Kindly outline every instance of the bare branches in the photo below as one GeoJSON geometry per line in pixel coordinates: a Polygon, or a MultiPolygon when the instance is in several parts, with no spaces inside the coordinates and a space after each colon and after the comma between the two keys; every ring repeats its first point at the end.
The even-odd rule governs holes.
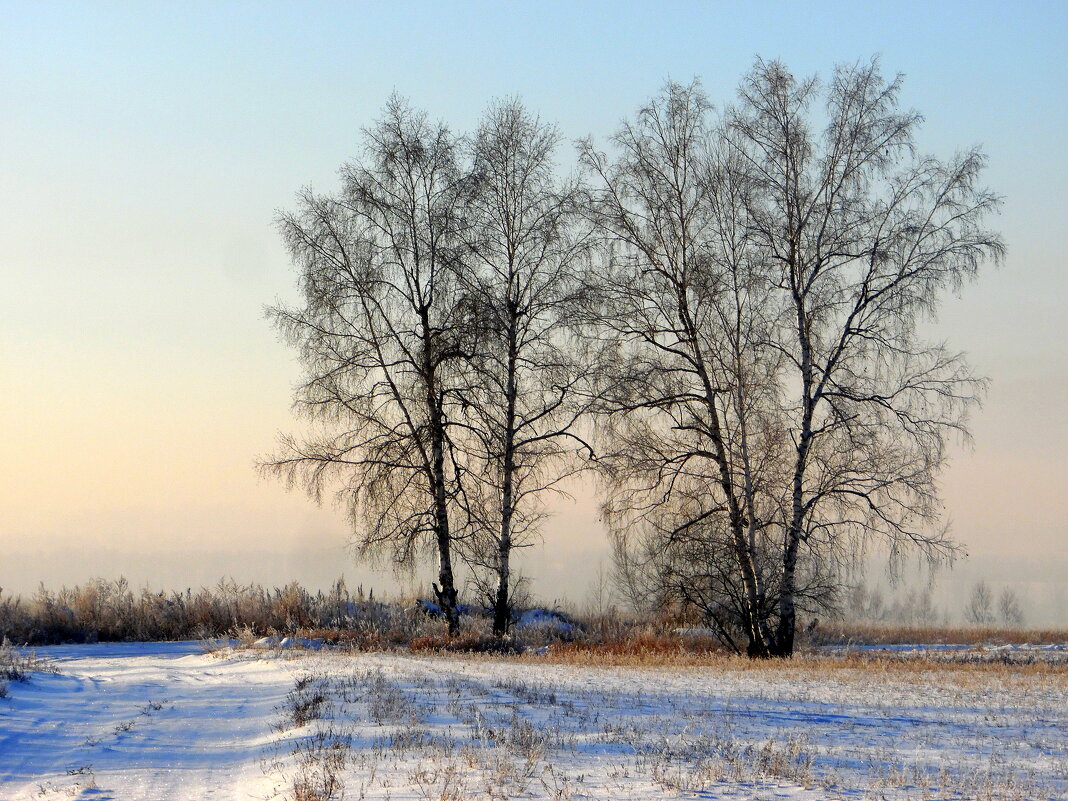
{"type": "Polygon", "coordinates": [[[917,338],[917,321],[934,312],[943,293],[973,276],[985,258],[999,259],[1004,249],[998,236],[981,228],[982,219],[997,207],[997,198],[977,185],[984,158],[975,150],[947,163],[914,156],[914,135],[921,116],[897,110],[901,77],[886,83],[876,61],[838,68],[824,92],[826,125],[820,137],[811,123],[811,103],[820,92],[814,79],[798,83],[780,64],[758,62],[744,84],[741,105],[728,116],[727,135],[732,148],[752,172],[758,190],[747,198],[754,247],[779,268],[778,281],[791,323],[780,328],[779,346],[793,368],[794,400],[781,410],[794,445],[790,513],[784,521],[783,581],[775,648],[780,654],[792,651],[796,571],[802,544],[811,545],[815,532],[825,547],[879,535],[894,544],[909,543],[935,557],[953,552],[953,545],[939,533],[923,533],[938,518],[934,481],[944,458],[946,434],[965,432],[967,410],[981,393],[983,381],[972,376],[963,358],[917,338]]]}
{"type": "Polygon", "coordinates": [[[303,308],[270,310],[284,336],[299,349],[308,380],[298,391],[296,406],[312,420],[336,430],[317,438],[283,440],[283,453],[268,466],[320,498],[325,487],[339,486],[338,496],[350,510],[360,553],[387,556],[397,565],[408,565],[424,550],[436,551],[443,604],[454,629],[456,624],[456,595],[450,559],[454,532],[448,517],[462,491],[460,469],[450,455],[451,408],[462,389],[455,363],[468,348],[467,313],[458,273],[461,269],[457,205],[460,175],[456,162],[456,144],[444,125],[432,126],[424,116],[394,96],[378,124],[365,131],[365,159],[342,167],[342,189],[336,197],[319,196],[306,189],[298,196],[299,211],[280,215],[278,225],[300,272],[303,308]]]}
{"type": "Polygon", "coordinates": [[[1001,239],[981,225],[999,200],[978,184],[985,157],[971,150],[947,162],[915,155],[914,136],[922,117],[899,108],[901,79],[883,80],[877,60],[839,67],[828,82],[795,79],[781,63],[758,60],[740,86],[738,103],[715,124],[699,87],[671,85],[617,134],[615,161],[583,144],[583,163],[602,188],[594,193],[590,214],[608,242],[594,276],[601,294],[590,317],[615,359],[604,375],[603,432],[615,447],[604,457],[610,495],[608,508],[633,574],[642,564],[719,626],[730,620],[747,636],[749,653],[791,653],[797,605],[833,603],[836,564],[873,537],[918,547],[933,558],[951,556],[956,548],[939,527],[935,483],[949,435],[966,435],[967,413],[984,389],[961,355],[918,338],[917,324],[934,313],[942,296],[973,277],[983,262],[1003,255],[1001,239]]]}
{"type": "Polygon", "coordinates": [[[578,449],[592,450],[576,429],[583,409],[577,390],[587,382],[588,369],[581,366],[571,345],[569,312],[585,292],[577,276],[588,245],[577,224],[578,189],[554,176],[552,157],[559,138],[555,130],[531,115],[517,100],[491,105],[470,145],[472,166],[465,197],[466,245],[475,269],[469,274],[470,294],[479,311],[479,349],[470,362],[478,382],[465,397],[465,452],[477,477],[468,498],[478,534],[465,550],[469,561],[496,574],[494,633],[505,634],[510,621],[511,551],[529,544],[543,516],[541,497],[584,466],[578,449]]]}
{"type": "Polygon", "coordinates": [[[321,431],[303,440],[288,439],[271,468],[318,496],[330,486],[352,510],[361,550],[406,563],[428,548],[438,554],[443,604],[456,609],[450,551],[456,543],[484,591],[496,576],[495,631],[507,630],[512,550],[531,542],[545,513],[540,501],[595,459],[606,486],[605,516],[634,599],[676,599],[697,609],[731,647],[759,656],[791,654],[797,611],[833,607],[842,569],[872,539],[950,559],[957,548],[940,525],[936,483],[950,437],[967,437],[968,414],[986,387],[962,355],[919,334],[942,300],[1005,252],[1000,237],[983,226],[1000,201],[980,184],[986,157],[975,149],[945,161],[916,153],[921,115],[900,105],[902,78],[884,79],[877,59],[839,66],[827,80],[797,79],[779,62],[758,60],[742,81],[735,105],[716,115],[699,83],[671,84],[615,132],[608,155],[586,140],[578,148],[585,181],[560,179],[552,161],[560,135],[513,99],[491,105],[475,135],[461,141],[393,97],[381,121],[366,131],[363,159],[342,168],[342,191],[331,197],[305,190],[278,223],[299,272],[304,305],[271,312],[281,332],[300,352],[308,375],[295,404],[321,431]]]}
{"type": "MultiPolygon", "coordinates": [[[[601,375],[601,429],[612,446],[602,459],[609,490],[608,519],[620,538],[620,552],[627,551],[627,540],[645,537],[645,545],[633,541],[632,560],[643,550],[662,565],[687,565],[705,571],[708,562],[694,562],[693,539],[680,539],[681,532],[697,532],[699,541],[717,531],[725,551],[715,559],[740,581],[738,597],[743,598],[735,617],[755,654],[768,651],[758,609],[764,605],[765,587],[758,569],[762,513],[755,489],[761,482],[748,442],[769,436],[762,428],[772,417],[751,412],[755,400],[775,397],[774,366],[780,357],[753,346],[768,340],[765,297],[769,288],[746,244],[744,208],[739,202],[748,189],[730,154],[720,147],[707,100],[696,83],[686,86],[671,84],[613,137],[619,154],[613,163],[587,143],[581,148],[584,164],[601,186],[593,192],[589,215],[608,242],[591,275],[596,288],[586,312],[591,326],[603,333],[607,355],[601,375]]],[[[697,583],[686,592],[706,598],[713,586],[697,583]]]]}

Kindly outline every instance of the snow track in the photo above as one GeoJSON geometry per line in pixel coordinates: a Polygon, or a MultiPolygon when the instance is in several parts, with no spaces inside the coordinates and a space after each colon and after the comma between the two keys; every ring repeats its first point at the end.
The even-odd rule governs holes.
{"type": "Polygon", "coordinates": [[[195,643],[103,645],[38,650],[58,659],[61,675],[35,675],[29,683],[13,685],[10,699],[0,703],[0,799],[82,798],[113,799],[231,799],[266,795],[272,786],[258,764],[270,732],[266,724],[293,681],[284,663],[263,661],[221,661],[204,655],[195,643]]]}
{"type": "Polygon", "coordinates": [[[60,675],[34,674],[29,682],[12,684],[10,698],[0,700],[0,800],[52,799],[265,799],[293,796],[293,787],[335,757],[349,799],[578,798],[794,798],[1062,798],[1068,795],[1068,714],[1064,672],[1017,674],[1008,669],[979,671],[866,669],[762,665],[724,670],[603,669],[473,658],[419,658],[393,654],[239,652],[220,657],[204,654],[196,643],[75,646],[38,650],[58,663],[60,675]]]}

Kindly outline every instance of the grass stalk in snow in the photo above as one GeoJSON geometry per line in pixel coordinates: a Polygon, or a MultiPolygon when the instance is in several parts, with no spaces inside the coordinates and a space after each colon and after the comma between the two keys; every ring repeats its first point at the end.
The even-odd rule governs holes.
{"type": "Polygon", "coordinates": [[[36,652],[15,648],[5,637],[0,645],[0,699],[9,696],[9,683],[13,681],[24,682],[28,680],[33,672],[54,674],[59,673],[58,668],[53,661],[37,655],[36,652]]]}

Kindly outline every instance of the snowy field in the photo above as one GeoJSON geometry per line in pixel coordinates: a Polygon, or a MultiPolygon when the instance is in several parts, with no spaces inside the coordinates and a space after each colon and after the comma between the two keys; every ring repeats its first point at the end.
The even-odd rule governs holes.
{"type": "Polygon", "coordinates": [[[787,799],[1068,798],[1068,675],[1063,668],[1032,670],[1012,666],[923,669],[876,661],[865,667],[828,665],[829,660],[755,665],[728,659],[719,667],[677,669],[601,668],[483,658],[419,658],[402,655],[240,651],[208,656],[196,643],[65,646],[37,650],[57,663],[60,674],[34,673],[28,682],[13,682],[0,705],[0,799],[300,799],[627,799],[674,798],[787,799]]]}

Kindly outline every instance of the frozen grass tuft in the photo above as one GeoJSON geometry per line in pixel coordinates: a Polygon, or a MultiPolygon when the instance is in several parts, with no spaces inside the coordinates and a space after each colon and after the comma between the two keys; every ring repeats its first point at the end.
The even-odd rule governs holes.
{"type": "Polygon", "coordinates": [[[343,776],[347,765],[351,739],[349,735],[338,732],[331,726],[297,742],[294,748],[295,773],[291,783],[291,801],[333,801],[344,797],[345,786],[343,776]]]}
{"type": "Polygon", "coordinates": [[[3,684],[4,691],[0,696],[6,695],[7,682],[14,681],[23,682],[28,680],[33,672],[41,673],[56,674],[60,671],[52,660],[39,656],[34,651],[15,648],[5,636],[0,646],[0,680],[3,684]]]}
{"type": "Polygon", "coordinates": [[[279,725],[282,730],[305,727],[309,722],[323,718],[323,709],[327,702],[326,689],[327,678],[321,674],[307,673],[297,678],[293,688],[287,695],[281,709],[283,716],[282,721],[279,725]]]}

